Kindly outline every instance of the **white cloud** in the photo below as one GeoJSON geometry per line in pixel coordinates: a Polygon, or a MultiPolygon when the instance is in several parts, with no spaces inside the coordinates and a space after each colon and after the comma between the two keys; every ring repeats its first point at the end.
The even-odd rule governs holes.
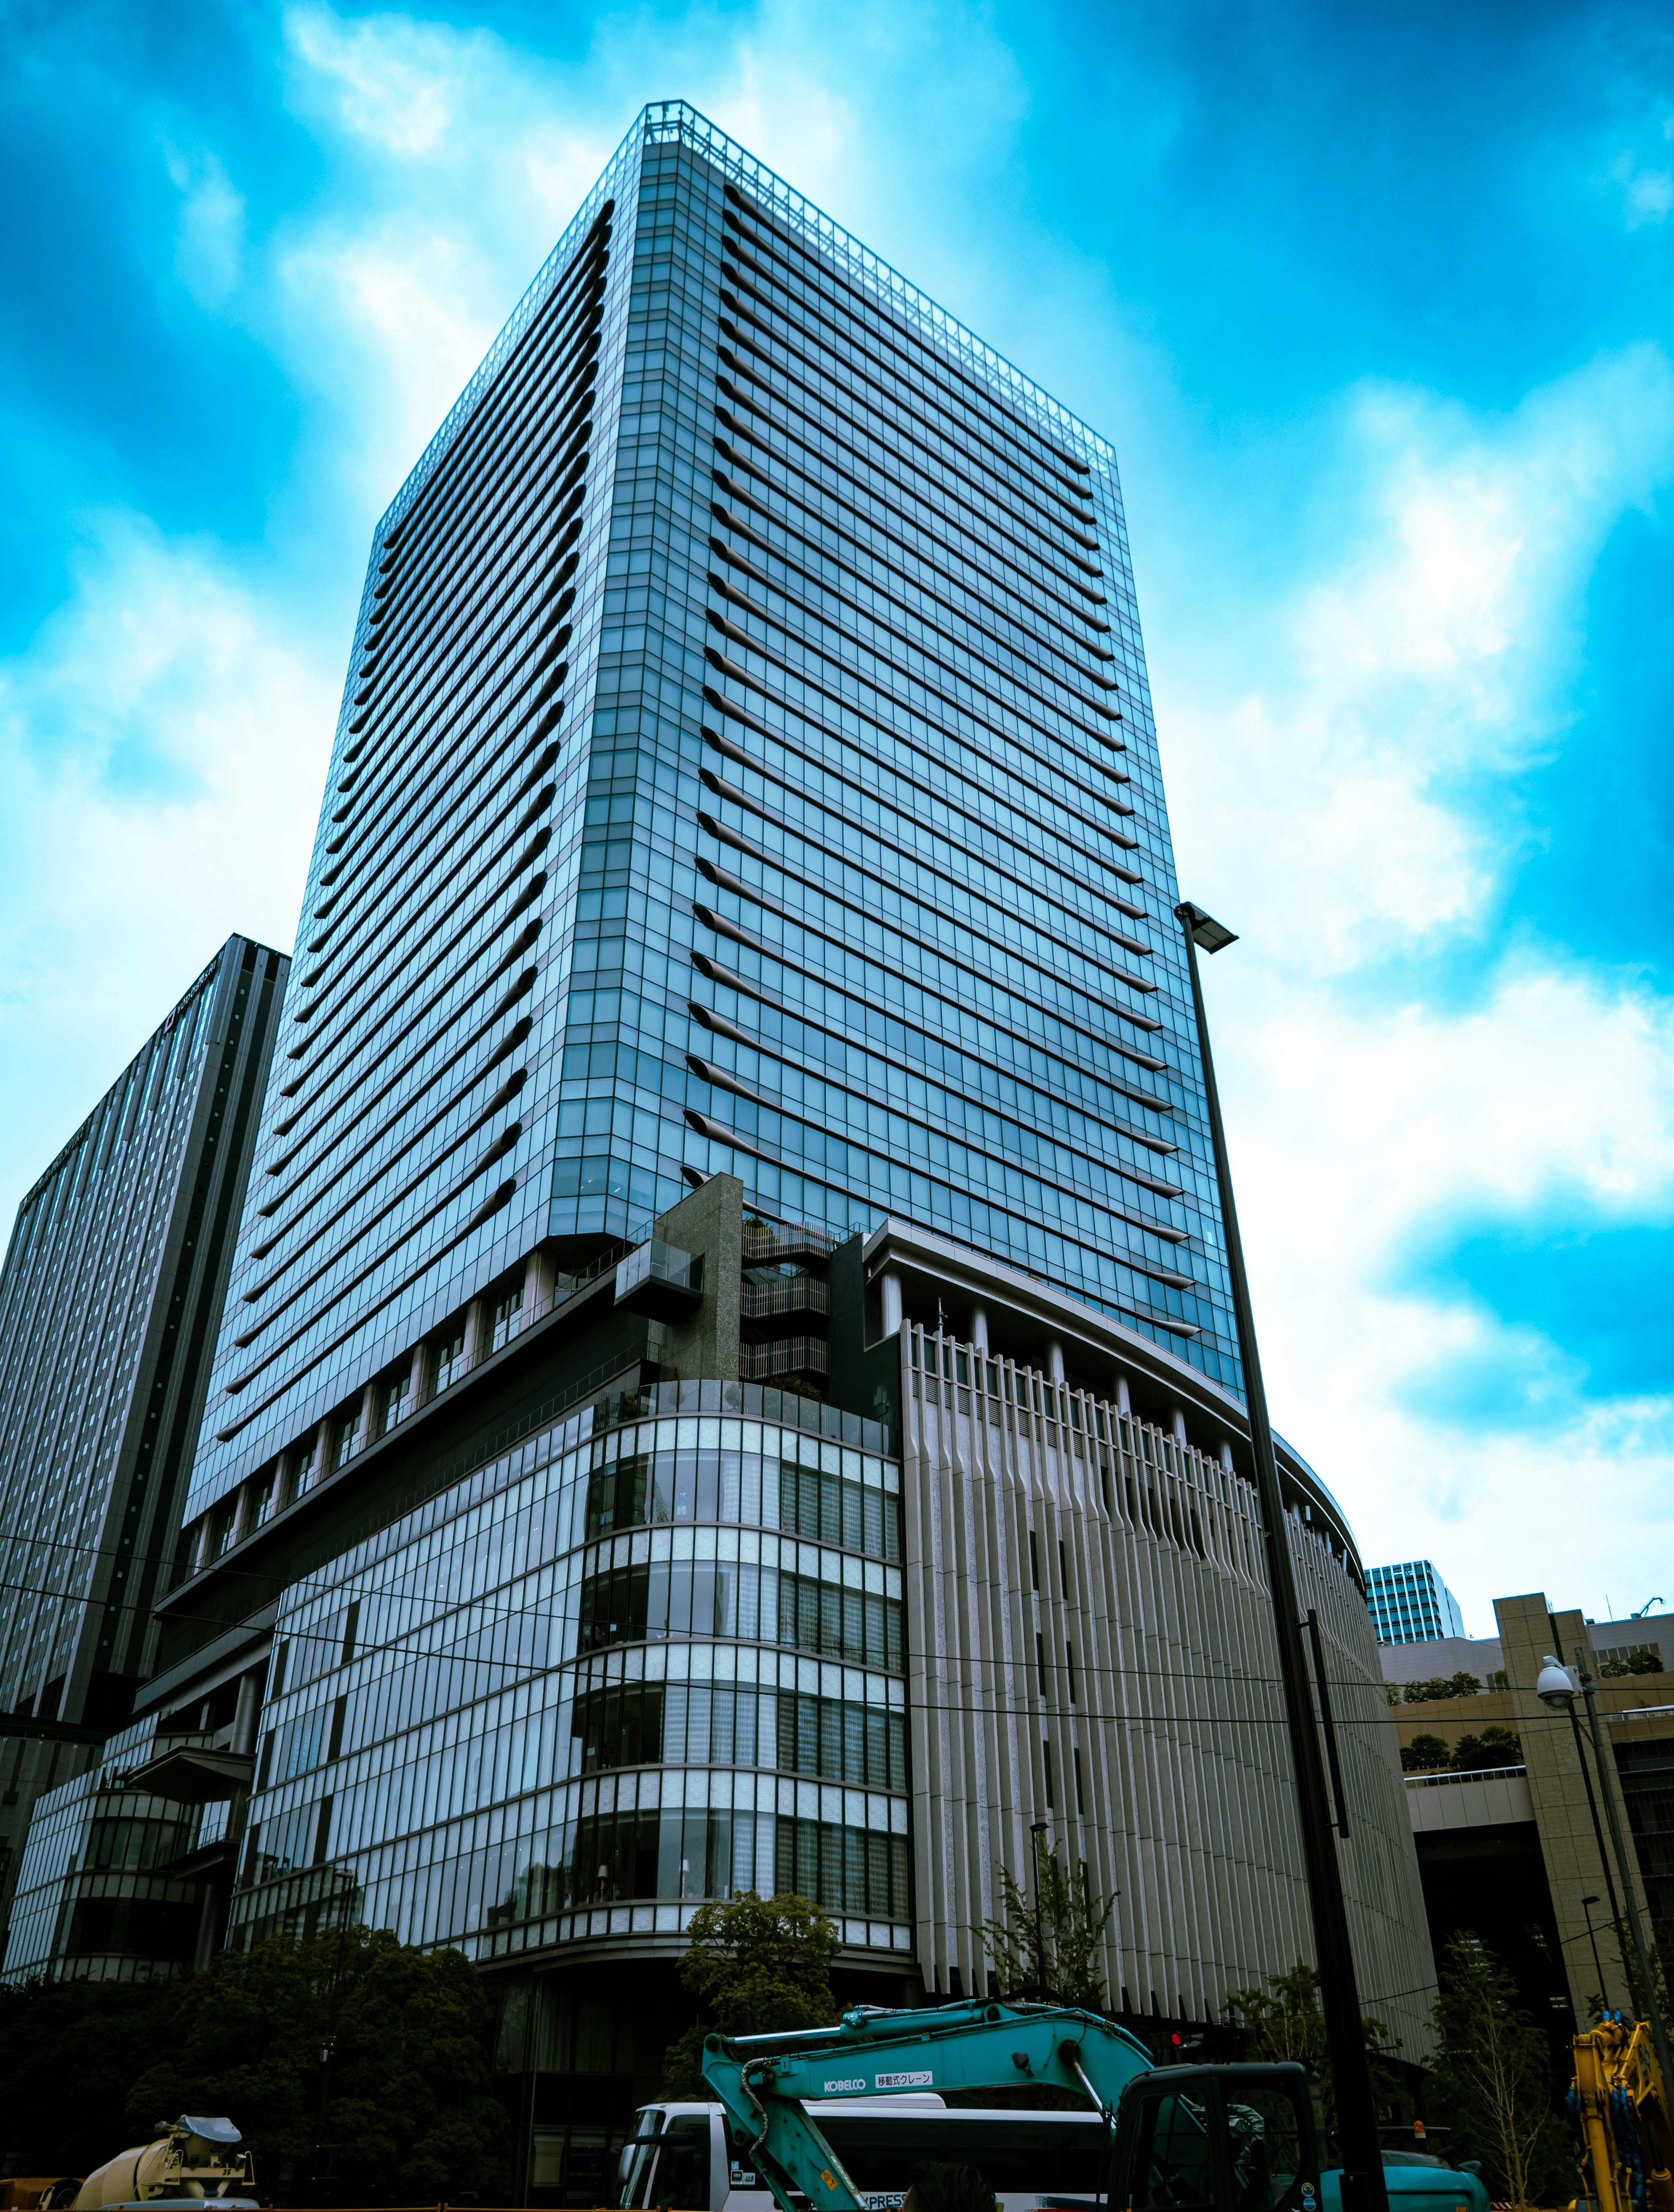
{"type": "Polygon", "coordinates": [[[1501,1318],[1468,1292],[1413,1285],[1415,1254],[1485,1224],[1537,1235],[1674,1221],[1674,1005],[1633,970],[1602,971],[1532,941],[1496,954],[1488,933],[1527,836],[1510,780],[1565,744],[1586,585],[1609,531],[1674,473],[1674,381],[1660,353],[1645,347],[1597,362],[1490,419],[1411,393],[1363,392],[1353,410],[1335,496],[1348,511],[1324,543],[1322,574],[1279,599],[1181,679],[1161,660],[1159,709],[1184,883],[1247,936],[1207,974],[1276,1418],[1342,1496],[1370,1558],[1434,1555],[1483,1631],[1491,1595],[1543,1583],[1593,1608],[1621,1576],[1622,1527],[1674,1538],[1674,1402],[1600,1398],[1574,1350],[1501,1318]],[[1608,1510],[1575,1510],[1586,1472],[1609,1486],[1608,1510]],[[1448,1410],[1448,1378],[1475,1388],[1485,1402],[1448,1410]]]}
{"type": "MultiPolygon", "coordinates": [[[[1674,208],[1674,172],[1665,169],[1640,167],[1631,154],[1623,153],[1610,166],[1609,177],[1621,192],[1626,227],[1629,229],[1665,221],[1674,208]]],[[[1665,138],[1671,134],[1666,123],[1662,130],[1665,138]]]]}
{"type": "MultiPolygon", "coordinates": [[[[1351,399],[1333,496],[1350,511],[1330,532],[1319,580],[1236,631],[1231,652],[1200,665],[1183,684],[1162,664],[1155,674],[1173,809],[1201,881],[1226,884],[1268,953],[1324,972],[1423,950],[1483,922],[1521,839],[1507,797],[1482,808],[1464,793],[1547,756],[1565,738],[1584,581],[1624,508],[1646,506],[1674,462],[1674,376],[1659,349],[1644,344],[1603,359],[1535,392],[1506,416],[1483,418],[1420,392],[1367,386],[1351,399]]],[[[1261,605],[1259,579],[1244,587],[1261,605]]]]}
{"type": "Polygon", "coordinates": [[[0,872],[9,894],[0,914],[0,1044],[12,1078],[0,1163],[7,1211],[228,933],[237,928],[289,951],[341,680],[293,637],[272,596],[214,545],[168,542],[143,517],[108,512],[85,520],[70,596],[21,655],[0,664],[0,773],[8,802],[0,826],[0,872]]]}
{"type": "Polygon", "coordinates": [[[163,150],[167,174],[183,198],[176,243],[176,274],[198,304],[211,310],[220,307],[236,289],[243,274],[246,219],[246,201],[234,188],[219,158],[206,151],[191,156],[167,144],[163,150]]]}

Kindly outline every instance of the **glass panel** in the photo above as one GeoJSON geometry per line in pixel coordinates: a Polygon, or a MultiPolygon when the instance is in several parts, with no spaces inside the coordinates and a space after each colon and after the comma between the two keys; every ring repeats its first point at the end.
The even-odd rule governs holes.
{"type": "Polygon", "coordinates": [[[1144,2099],[1140,2107],[1130,2203],[1134,2212],[1186,2212],[1186,2208],[1214,2208],[1215,2195],[1207,2109],[1202,2101],[1173,2093],[1144,2099]]]}
{"type": "Polygon", "coordinates": [[[1239,2212],[1292,2212],[1301,2203],[1301,2133],[1296,2106],[1290,2095],[1281,2088],[1269,2087],[1238,2092],[1235,2100],[1229,2095],[1226,2112],[1235,2206],[1239,2212]]]}

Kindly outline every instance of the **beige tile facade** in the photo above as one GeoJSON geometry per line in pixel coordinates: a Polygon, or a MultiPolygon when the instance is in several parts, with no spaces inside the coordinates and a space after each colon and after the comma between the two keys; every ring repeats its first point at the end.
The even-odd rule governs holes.
{"type": "MultiPolygon", "coordinates": [[[[1026,1874],[1032,1820],[1050,1818],[1053,1838],[1087,1863],[1094,1891],[1117,1898],[1105,1963],[1111,2001],[1190,2017],[1219,2017],[1227,1994],[1312,1955],[1312,1943],[1255,1492],[1227,1463],[1113,1403],[909,1324],[902,1332],[906,1571],[916,1634],[909,1680],[920,1960],[930,1988],[983,1989],[983,1921],[1000,1912],[999,1868],[1026,1874]]],[[[1321,1615],[1353,1832],[1342,1853],[1363,2006],[1391,2026],[1408,2059],[1425,2052],[1434,1977],[1411,1832],[1369,1613],[1345,1557],[1295,1515],[1289,1524],[1301,1602],[1321,1615]]]]}

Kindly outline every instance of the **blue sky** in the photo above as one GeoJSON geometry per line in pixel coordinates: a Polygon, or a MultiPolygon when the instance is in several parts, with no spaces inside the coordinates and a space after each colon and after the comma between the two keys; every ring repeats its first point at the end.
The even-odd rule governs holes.
{"type": "Polygon", "coordinates": [[[1670,900],[1674,669],[1674,25],[1656,5],[990,5],[355,8],[0,0],[0,1200],[7,1212],[194,972],[235,927],[289,947],[371,526],[642,102],[686,95],[1113,438],[1121,458],[1183,885],[1243,933],[1208,975],[1275,1416],[1349,1507],[1368,1560],[1432,1556],[1484,1633],[1494,1595],[1537,1588],[1600,1617],[1674,1590],[1674,902],[1670,900]]]}

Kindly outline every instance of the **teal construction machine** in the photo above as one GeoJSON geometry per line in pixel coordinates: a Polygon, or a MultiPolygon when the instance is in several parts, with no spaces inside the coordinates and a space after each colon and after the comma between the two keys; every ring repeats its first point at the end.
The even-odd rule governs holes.
{"type": "MultiPolygon", "coordinates": [[[[1101,2203],[1117,2212],[1339,2212],[1336,2171],[1323,2162],[1312,2083],[1300,2064],[1251,2063],[1157,2066],[1137,2039],[1102,2017],[1056,2005],[971,2001],[922,2011],[853,2008],[836,2027],[777,2035],[706,2039],[703,2072],[724,2111],[740,2162],[764,2184],[782,2212],[882,2212],[880,2192],[856,2185],[818,2124],[818,2107],[869,2098],[900,2099],[1034,2085],[1068,2091],[1089,2100],[1104,2130],[1103,2187],[1089,2197],[1036,2198],[1064,2212],[1091,2212],[1101,2203]]],[[[1396,2212],[1489,2212],[1481,2179],[1430,2157],[1386,2155],[1385,2180],[1396,2212]]]]}

